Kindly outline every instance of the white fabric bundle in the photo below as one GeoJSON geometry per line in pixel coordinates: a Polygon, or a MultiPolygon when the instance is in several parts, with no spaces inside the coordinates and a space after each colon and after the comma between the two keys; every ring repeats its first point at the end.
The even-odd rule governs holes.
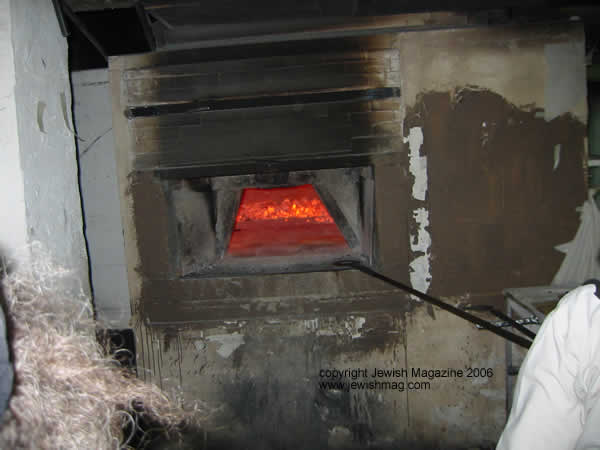
{"type": "Polygon", "coordinates": [[[511,412],[506,426],[498,444],[497,450],[580,450],[600,448],[600,300],[593,284],[577,288],[567,294],[545,320],[520,369],[511,412]]]}
{"type": "Polygon", "coordinates": [[[573,241],[557,246],[556,249],[567,254],[553,280],[553,284],[558,285],[566,285],[571,283],[580,284],[590,279],[600,279],[600,212],[591,194],[587,201],[583,203],[581,214],[581,224],[577,232],[573,241]]]}

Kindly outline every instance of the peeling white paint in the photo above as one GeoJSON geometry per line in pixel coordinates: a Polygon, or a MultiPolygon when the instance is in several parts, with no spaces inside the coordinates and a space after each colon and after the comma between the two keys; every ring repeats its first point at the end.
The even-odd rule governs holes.
{"type": "Polygon", "coordinates": [[[489,141],[489,132],[486,121],[482,123],[481,143],[482,148],[487,146],[487,145],[489,141]]]}
{"type": "MultiPolygon", "coordinates": [[[[409,265],[411,270],[410,275],[411,286],[415,289],[425,293],[427,292],[431,282],[430,265],[429,255],[421,255],[413,260],[409,265]]],[[[413,299],[419,300],[417,297],[413,296],[413,299]]]]}
{"type": "Polygon", "coordinates": [[[209,336],[206,338],[208,341],[217,343],[218,346],[216,351],[220,356],[224,358],[228,358],[237,348],[244,344],[244,336],[236,332],[232,334],[226,334],[209,336]]]}
{"type": "Polygon", "coordinates": [[[367,320],[363,317],[358,317],[356,318],[352,318],[354,319],[354,323],[352,329],[351,335],[352,339],[356,339],[361,337],[363,335],[360,331],[367,320]]]}
{"type": "Polygon", "coordinates": [[[421,127],[412,127],[409,132],[409,136],[403,139],[404,143],[409,143],[409,170],[414,178],[414,183],[412,189],[412,195],[416,200],[424,201],[426,196],[428,183],[427,170],[427,156],[420,156],[420,149],[423,143],[423,133],[421,127]]]}
{"type": "Polygon", "coordinates": [[[554,171],[559,167],[560,161],[561,144],[556,144],[554,147],[554,158],[553,171],[554,171]]]}
{"type": "MultiPolygon", "coordinates": [[[[417,235],[410,235],[410,243],[411,251],[420,255],[416,256],[410,264],[410,277],[412,287],[423,292],[427,292],[431,281],[430,264],[430,257],[431,237],[429,233],[426,229],[429,225],[429,212],[423,207],[413,210],[413,217],[418,228],[417,235]]],[[[420,156],[420,149],[424,141],[422,127],[414,127],[410,129],[408,138],[404,138],[404,142],[409,144],[409,169],[414,178],[412,193],[413,198],[420,201],[425,201],[428,187],[427,162],[427,156],[420,156]]],[[[419,300],[417,297],[413,296],[413,300],[419,300]]]]}
{"type": "MultiPolygon", "coordinates": [[[[430,263],[430,250],[432,241],[430,233],[426,229],[429,225],[429,212],[424,207],[413,210],[413,217],[418,227],[417,235],[410,234],[410,248],[413,253],[423,253],[416,257],[410,264],[410,278],[412,287],[422,292],[427,292],[431,282],[430,263]]],[[[417,296],[412,296],[412,300],[420,301],[417,296]]]]}
{"type": "Polygon", "coordinates": [[[418,231],[416,236],[411,234],[411,240],[410,247],[413,252],[419,252],[428,253],[431,245],[431,237],[429,233],[426,229],[429,225],[429,212],[424,208],[419,208],[413,212],[413,216],[418,226],[418,231]]]}
{"type": "Polygon", "coordinates": [[[310,320],[304,320],[304,327],[305,325],[306,330],[314,332],[318,330],[319,328],[319,320],[320,319],[317,318],[310,320]]]}
{"type": "Polygon", "coordinates": [[[366,322],[366,318],[351,316],[349,318],[339,321],[333,318],[320,318],[303,320],[302,325],[304,329],[309,332],[314,333],[318,336],[333,336],[348,337],[355,339],[362,337],[362,333],[361,330],[366,322]]]}

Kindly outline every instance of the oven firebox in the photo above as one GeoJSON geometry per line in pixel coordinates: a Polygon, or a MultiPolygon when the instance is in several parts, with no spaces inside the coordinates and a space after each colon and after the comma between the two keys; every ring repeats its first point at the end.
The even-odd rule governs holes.
{"type": "Polygon", "coordinates": [[[299,272],[321,270],[339,270],[333,263],[342,258],[351,258],[370,265],[373,261],[374,217],[374,186],[372,169],[368,167],[287,172],[173,181],[166,182],[165,187],[171,208],[171,249],[182,277],[200,277],[209,276],[299,272]]]}

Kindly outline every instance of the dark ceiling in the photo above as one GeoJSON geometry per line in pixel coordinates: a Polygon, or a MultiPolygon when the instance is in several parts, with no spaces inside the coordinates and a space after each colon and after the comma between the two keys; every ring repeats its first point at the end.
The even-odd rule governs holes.
{"type": "MultiPolygon", "coordinates": [[[[444,19],[444,26],[460,25],[515,23],[566,20],[578,17],[585,23],[588,53],[594,57],[595,62],[600,61],[597,49],[600,38],[600,2],[596,0],[581,0],[577,2],[556,0],[460,0],[456,1],[436,0],[409,1],[403,0],[255,0],[251,2],[244,0],[224,0],[212,2],[197,0],[53,0],[64,18],[65,32],[69,39],[71,70],[82,70],[107,66],[106,56],[145,52],[154,50],[242,43],[263,42],[270,36],[288,34],[290,39],[313,28],[339,30],[345,23],[361,25],[373,17],[412,13],[443,11],[460,13],[461,19],[444,19]]],[[[432,20],[431,27],[440,27],[432,20]]]]}

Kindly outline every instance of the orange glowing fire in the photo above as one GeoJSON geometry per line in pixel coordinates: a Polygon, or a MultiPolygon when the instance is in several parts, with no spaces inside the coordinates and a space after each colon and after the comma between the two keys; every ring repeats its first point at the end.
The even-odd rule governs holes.
{"type": "Polygon", "coordinates": [[[299,219],[309,223],[325,224],[334,223],[332,218],[316,192],[310,184],[292,188],[258,189],[245,189],[236,219],[237,224],[253,221],[259,221],[299,219]],[[293,196],[290,195],[289,189],[293,189],[293,196]]]}
{"type": "Polygon", "coordinates": [[[270,256],[285,256],[334,252],[345,252],[348,248],[344,238],[313,186],[308,184],[300,186],[268,189],[252,188],[244,189],[228,249],[228,254],[235,257],[270,256]]]}

